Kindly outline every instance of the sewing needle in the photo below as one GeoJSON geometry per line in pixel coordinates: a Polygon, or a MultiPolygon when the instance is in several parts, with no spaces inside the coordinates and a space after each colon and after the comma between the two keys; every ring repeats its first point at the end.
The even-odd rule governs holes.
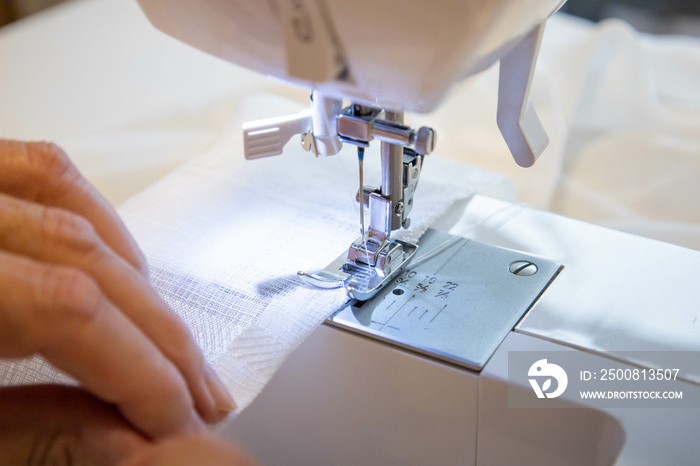
{"type": "Polygon", "coordinates": [[[358,147],[359,176],[359,193],[358,193],[360,209],[360,219],[361,241],[361,245],[365,244],[364,202],[364,190],[363,171],[364,147],[358,147]]]}

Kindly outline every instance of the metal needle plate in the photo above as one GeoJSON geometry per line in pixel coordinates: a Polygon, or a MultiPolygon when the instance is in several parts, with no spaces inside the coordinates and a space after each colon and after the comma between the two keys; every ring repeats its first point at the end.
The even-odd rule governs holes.
{"type": "MultiPolygon", "coordinates": [[[[368,301],[354,301],[336,313],[328,320],[329,324],[403,347],[474,370],[481,370],[501,342],[556,277],[561,268],[559,264],[525,254],[461,238],[449,248],[416,266],[410,265],[368,301]],[[521,268],[525,263],[535,265],[529,268],[521,268]]],[[[418,244],[424,255],[452,236],[429,229],[418,244]]],[[[414,261],[420,261],[419,253],[414,261]]]]}

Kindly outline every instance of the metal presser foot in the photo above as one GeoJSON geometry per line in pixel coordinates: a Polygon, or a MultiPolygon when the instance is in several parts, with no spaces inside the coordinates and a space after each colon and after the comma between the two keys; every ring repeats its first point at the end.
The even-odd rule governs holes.
{"type": "Polygon", "coordinates": [[[344,287],[354,299],[362,301],[368,300],[405,269],[419,247],[390,237],[393,230],[409,227],[414,195],[421,171],[424,156],[431,152],[434,146],[435,137],[433,129],[423,127],[417,131],[403,124],[403,114],[360,105],[351,105],[340,113],[337,120],[338,134],[342,141],[357,146],[359,166],[359,188],[355,200],[359,204],[361,237],[352,244],[349,249],[318,274],[298,273],[299,277],[306,283],[319,288],[335,288],[344,287]],[[371,139],[379,139],[381,143],[380,153],[381,161],[382,183],[380,189],[364,185],[363,174],[364,151],[371,139]],[[369,214],[369,226],[365,230],[364,213],[366,209],[369,214]]]}
{"type": "MultiPolygon", "coordinates": [[[[353,262],[348,259],[348,253],[343,253],[322,271],[316,274],[309,274],[302,271],[298,272],[299,278],[306,283],[313,286],[327,289],[344,287],[352,298],[361,301],[365,301],[371,298],[387,284],[402,272],[414,256],[418,248],[416,245],[393,239],[388,239],[379,254],[383,259],[384,263],[383,267],[377,265],[373,266],[357,262],[353,262]]],[[[352,246],[362,245],[360,237],[352,246]]]]}

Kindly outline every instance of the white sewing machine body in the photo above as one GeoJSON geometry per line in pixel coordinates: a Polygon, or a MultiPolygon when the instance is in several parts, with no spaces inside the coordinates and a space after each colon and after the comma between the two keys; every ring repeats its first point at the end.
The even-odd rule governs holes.
{"type": "MultiPolygon", "coordinates": [[[[289,358],[262,393],[222,434],[248,446],[267,464],[482,464],[486,465],[695,464],[700,452],[695,436],[700,424],[696,409],[594,408],[575,398],[579,394],[566,392],[561,398],[571,402],[572,408],[532,409],[508,408],[508,389],[533,391],[526,381],[509,380],[508,353],[514,351],[577,351],[592,365],[617,369],[658,368],[664,362],[631,360],[619,351],[698,350],[697,340],[692,334],[692,315],[697,316],[700,291],[695,285],[700,269],[700,253],[603,228],[536,210],[526,209],[500,226],[489,221],[468,234],[475,240],[520,251],[564,264],[560,273],[525,316],[505,338],[480,373],[401,347],[324,324],[289,358]]],[[[479,223],[504,209],[520,208],[479,195],[468,204],[462,222],[479,223]]],[[[687,396],[700,392],[697,373],[694,381],[678,381],[675,386],[687,396]]]]}
{"type": "Polygon", "coordinates": [[[562,4],[563,0],[453,0],[435,5],[423,1],[373,0],[352,1],[332,0],[318,2],[301,0],[260,2],[236,1],[210,1],[196,4],[183,0],[139,0],[142,9],[157,28],[207,53],[284,81],[319,91],[328,96],[393,110],[424,112],[434,109],[450,89],[452,84],[493,64],[536,26],[542,23],[562,4]]]}
{"type": "Polygon", "coordinates": [[[280,154],[291,137],[300,133],[303,148],[315,155],[337,155],[344,142],[357,146],[361,181],[355,201],[359,204],[361,237],[319,274],[298,273],[306,283],[322,288],[344,287],[356,300],[367,300],[398,275],[412,259],[416,245],[391,238],[392,231],[407,228],[424,157],[434,150],[435,132],[426,126],[416,130],[403,124],[404,110],[424,112],[434,108],[455,82],[500,61],[498,125],[518,165],[531,166],[550,141],[528,97],[546,19],[563,3],[559,0],[505,1],[501,2],[457,1],[426,8],[423,2],[321,2],[301,0],[257,3],[212,1],[195,8],[189,3],[142,0],[140,4],[152,23],[161,30],[214,55],[284,81],[312,88],[310,109],[294,115],[248,123],[243,126],[245,159],[256,159],[280,154]],[[381,141],[382,180],[379,188],[363,185],[363,153],[373,139],[381,141]],[[365,229],[364,212],[368,212],[369,226],[365,229]],[[343,109],[343,99],[350,99],[350,104],[343,109]]]}

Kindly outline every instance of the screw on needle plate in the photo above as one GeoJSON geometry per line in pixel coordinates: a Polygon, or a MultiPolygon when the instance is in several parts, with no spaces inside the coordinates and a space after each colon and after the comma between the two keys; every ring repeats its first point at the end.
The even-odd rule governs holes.
{"type": "Polygon", "coordinates": [[[523,260],[521,261],[515,261],[510,264],[509,271],[515,275],[520,276],[531,276],[537,273],[538,270],[537,265],[530,261],[523,260]]]}

